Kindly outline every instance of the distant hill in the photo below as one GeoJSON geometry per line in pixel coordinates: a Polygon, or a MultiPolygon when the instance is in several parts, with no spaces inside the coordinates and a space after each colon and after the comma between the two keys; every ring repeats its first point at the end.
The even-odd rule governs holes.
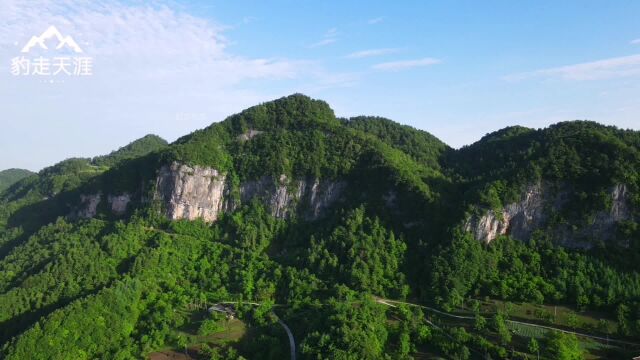
{"type": "MultiPolygon", "coordinates": [[[[26,214],[30,214],[35,224],[40,224],[42,219],[48,219],[47,215],[56,216],[64,205],[62,201],[48,200],[58,194],[71,191],[98,175],[122,163],[164,148],[168,145],[165,140],[155,135],[148,135],[124,146],[110,154],[93,158],[70,158],[43,169],[36,174],[16,181],[13,187],[4,193],[0,192],[0,203],[4,202],[5,206],[0,206],[0,227],[4,224],[13,212],[28,205],[39,203],[41,207],[36,211],[25,211],[26,214]]],[[[23,226],[28,226],[32,222],[24,220],[23,226]]]]}
{"type": "Polygon", "coordinates": [[[33,175],[34,173],[28,170],[22,169],[9,169],[0,171],[0,193],[6,189],[13,184],[20,180],[29,176],[33,175]]]}
{"type": "Polygon", "coordinates": [[[134,141],[123,147],[106,155],[96,157],[92,159],[92,163],[97,166],[107,166],[109,167],[123,160],[135,158],[163,148],[167,146],[169,142],[156,135],[150,134],[134,141]]]}

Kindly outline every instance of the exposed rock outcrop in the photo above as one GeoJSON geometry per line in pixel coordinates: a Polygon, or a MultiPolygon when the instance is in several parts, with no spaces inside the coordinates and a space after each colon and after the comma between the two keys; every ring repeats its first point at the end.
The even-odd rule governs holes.
{"type": "Polygon", "coordinates": [[[80,218],[84,218],[86,219],[95,217],[97,213],[98,206],[101,201],[101,194],[99,193],[97,194],[86,194],[80,195],[80,206],[75,215],[80,218]]]}
{"type": "MultiPolygon", "coordinates": [[[[77,208],[68,215],[72,218],[79,218],[86,219],[93,218],[97,215],[100,203],[102,202],[103,197],[102,193],[97,193],[93,194],[80,194],[80,202],[77,208]]],[[[119,195],[108,195],[107,198],[108,207],[112,214],[120,216],[126,213],[129,204],[131,200],[131,195],[127,193],[124,193],[119,195]]]]}
{"type": "Polygon", "coordinates": [[[107,200],[110,205],[111,212],[117,215],[123,215],[127,210],[128,205],[131,200],[131,196],[126,193],[119,195],[109,195],[107,200]]]}
{"type": "Polygon", "coordinates": [[[192,167],[174,162],[169,166],[162,167],[159,172],[156,185],[156,197],[162,199],[169,219],[183,219],[194,220],[198,218],[211,222],[216,220],[226,204],[224,195],[225,191],[226,176],[213,169],[196,166],[192,167]]]}
{"type": "Polygon", "coordinates": [[[240,141],[245,141],[250,140],[254,137],[263,133],[263,131],[260,131],[251,129],[246,132],[238,136],[237,139],[240,141]]]}
{"type": "Polygon", "coordinates": [[[476,239],[483,242],[489,242],[499,236],[508,234],[519,239],[528,239],[529,235],[535,228],[540,226],[545,217],[543,211],[546,200],[544,197],[547,193],[539,183],[528,187],[522,197],[520,202],[510,204],[504,207],[501,212],[497,213],[492,210],[487,211],[483,216],[469,218],[464,226],[466,230],[473,233],[476,239]]]}
{"type": "MultiPolygon", "coordinates": [[[[464,224],[465,230],[472,233],[477,240],[488,243],[501,235],[509,235],[516,239],[524,241],[529,240],[533,231],[546,225],[549,213],[560,210],[566,202],[567,190],[555,190],[545,185],[537,184],[527,187],[519,202],[509,204],[497,213],[491,209],[481,216],[471,216],[464,224]]],[[[589,246],[589,244],[580,243],[579,239],[591,236],[605,239],[611,237],[613,228],[617,222],[630,219],[632,215],[628,203],[629,196],[627,186],[620,184],[613,187],[610,192],[612,203],[610,210],[606,211],[600,211],[593,217],[593,221],[576,231],[571,230],[566,226],[557,228],[557,240],[564,245],[572,247],[580,247],[589,246]]]]}
{"type": "Polygon", "coordinates": [[[263,177],[257,180],[244,182],[239,185],[239,199],[233,199],[231,195],[231,185],[226,176],[215,169],[174,163],[169,166],[162,167],[158,174],[155,198],[163,202],[167,215],[171,220],[186,219],[192,220],[200,218],[208,222],[216,221],[223,212],[232,211],[240,205],[247,203],[256,198],[265,204],[273,216],[280,218],[286,218],[296,213],[307,219],[315,219],[321,216],[328,207],[338,200],[343,190],[347,184],[343,182],[321,181],[317,179],[289,179],[282,174],[277,180],[270,177],[263,177]]]}

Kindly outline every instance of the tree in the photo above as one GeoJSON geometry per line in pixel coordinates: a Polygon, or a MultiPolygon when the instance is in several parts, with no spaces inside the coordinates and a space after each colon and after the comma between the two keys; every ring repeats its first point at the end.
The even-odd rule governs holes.
{"type": "Polygon", "coordinates": [[[577,338],[572,334],[567,334],[556,331],[549,331],[545,339],[545,352],[548,358],[556,360],[579,360],[583,359],[583,353],[579,345],[577,338]]]}
{"type": "Polygon", "coordinates": [[[501,312],[499,312],[493,316],[493,325],[500,338],[503,345],[509,344],[511,342],[512,336],[510,331],[506,325],[505,321],[504,316],[501,312]]]}
{"type": "Polygon", "coordinates": [[[178,347],[182,348],[184,349],[184,353],[187,354],[188,341],[185,335],[178,335],[176,339],[176,340],[178,347]]]}
{"type": "Polygon", "coordinates": [[[540,355],[539,350],[540,352],[540,348],[538,342],[535,338],[531,338],[528,345],[528,351],[532,354],[536,354],[538,359],[539,359],[540,355]]]}
{"type": "Polygon", "coordinates": [[[603,319],[599,319],[597,326],[597,329],[602,332],[606,334],[609,334],[610,332],[609,322],[607,320],[603,319]]]}
{"type": "Polygon", "coordinates": [[[485,329],[487,322],[486,318],[481,315],[478,312],[475,316],[474,328],[479,331],[485,329]]]}
{"type": "Polygon", "coordinates": [[[630,311],[628,307],[624,304],[619,304],[616,310],[616,314],[618,325],[618,332],[622,335],[630,335],[630,329],[628,320],[628,316],[630,311]]]}
{"type": "Polygon", "coordinates": [[[574,328],[574,329],[578,327],[578,320],[577,316],[574,312],[570,312],[567,316],[567,324],[570,328],[574,328]]]}

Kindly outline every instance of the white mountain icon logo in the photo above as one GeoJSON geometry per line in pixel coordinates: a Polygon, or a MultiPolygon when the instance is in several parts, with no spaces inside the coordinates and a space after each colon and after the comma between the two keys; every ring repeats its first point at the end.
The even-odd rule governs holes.
{"type": "Polygon", "coordinates": [[[56,50],[60,49],[66,46],[72,50],[77,53],[82,53],[82,50],[74,40],[71,36],[64,37],[58,30],[55,26],[51,26],[39,36],[33,36],[20,52],[24,53],[28,53],[33,47],[37,45],[42,49],[49,50],[45,43],[47,40],[55,37],[58,41],[58,45],[56,46],[56,50]]]}

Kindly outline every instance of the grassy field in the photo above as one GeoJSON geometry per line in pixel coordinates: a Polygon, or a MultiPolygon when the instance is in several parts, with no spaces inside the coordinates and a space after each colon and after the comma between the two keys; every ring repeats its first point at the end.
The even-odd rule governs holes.
{"type": "Polygon", "coordinates": [[[190,320],[187,324],[178,329],[174,330],[176,335],[182,336],[187,339],[187,351],[173,347],[149,354],[149,360],[190,360],[199,359],[198,354],[201,347],[205,344],[213,347],[231,343],[235,343],[244,337],[247,332],[247,327],[245,323],[238,319],[220,320],[221,330],[207,335],[202,335],[198,334],[198,329],[203,320],[209,316],[205,310],[187,312],[190,320]]]}

